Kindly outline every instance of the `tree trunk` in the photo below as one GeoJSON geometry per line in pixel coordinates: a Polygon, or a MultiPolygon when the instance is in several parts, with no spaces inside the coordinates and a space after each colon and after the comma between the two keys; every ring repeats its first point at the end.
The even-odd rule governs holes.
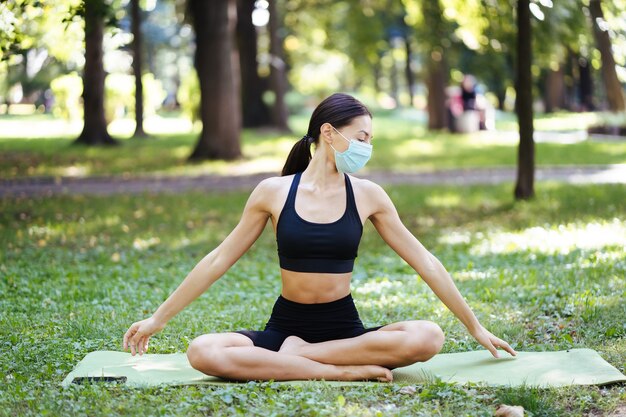
{"type": "Polygon", "coordinates": [[[267,106],[263,101],[262,97],[264,90],[262,82],[258,74],[257,47],[257,33],[252,21],[252,12],[254,9],[255,0],[237,0],[237,17],[238,15],[236,30],[240,61],[241,75],[241,86],[242,108],[243,127],[254,127],[272,124],[269,111],[267,106]]]}
{"type": "Polygon", "coordinates": [[[557,109],[564,109],[565,105],[565,87],[564,70],[561,65],[557,71],[549,69],[545,78],[545,95],[544,99],[545,103],[545,112],[548,113],[555,111],[557,109]]]}
{"type": "Polygon", "coordinates": [[[446,82],[445,67],[443,60],[443,55],[437,52],[433,51],[428,67],[427,82],[428,94],[427,99],[428,121],[428,129],[433,130],[444,129],[448,126],[447,121],[447,113],[445,100],[446,96],[445,89],[446,82]]]}
{"type": "Polygon", "coordinates": [[[236,16],[236,0],[211,1],[201,0],[189,0],[189,10],[196,37],[196,46],[194,60],[200,86],[200,114],[203,126],[201,134],[194,150],[190,156],[190,160],[213,159],[234,159],[241,156],[240,140],[241,118],[241,107],[239,89],[240,76],[237,52],[234,46],[234,35],[236,16]]]}
{"type": "Polygon", "coordinates": [[[288,132],[290,131],[288,124],[288,112],[285,100],[288,85],[286,76],[287,68],[283,51],[283,37],[279,34],[280,28],[281,18],[278,14],[276,5],[276,1],[269,1],[269,5],[268,9],[270,13],[269,27],[270,41],[271,68],[270,73],[270,85],[275,94],[275,99],[273,113],[273,122],[274,126],[281,130],[288,132]]]}
{"type": "Polygon", "coordinates": [[[405,34],[404,39],[405,46],[406,52],[406,60],[405,73],[408,90],[410,103],[409,106],[412,107],[414,106],[414,91],[415,77],[411,66],[412,56],[412,51],[410,41],[410,37],[405,34]]]}
{"type": "Polygon", "coordinates": [[[401,104],[399,98],[398,66],[396,60],[394,56],[394,52],[395,46],[392,47],[389,53],[391,60],[391,64],[389,77],[390,81],[390,95],[394,102],[396,107],[401,107],[401,104]]]}
{"type": "Polygon", "coordinates": [[[145,137],[147,136],[143,128],[143,95],[142,72],[142,45],[141,22],[141,12],[139,4],[139,0],[131,0],[131,8],[133,41],[132,44],[133,60],[132,64],[135,81],[135,115],[136,127],[133,137],[145,137]]]}
{"type": "Polygon", "coordinates": [[[517,48],[517,72],[516,111],[518,119],[520,140],[518,151],[518,158],[517,181],[514,193],[516,199],[528,199],[534,196],[534,156],[532,92],[531,58],[531,25],[529,5],[529,0],[518,0],[517,7],[517,25],[518,29],[517,48]]]}
{"type": "Polygon", "coordinates": [[[376,97],[377,96],[381,93],[380,83],[379,82],[381,75],[381,66],[380,59],[377,59],[375,63],[373,64],[372,69],[373,84],[375,93],[376,97]]]}
{"type": "Polygon", "coordinates": [[[103,65],[103,48],[104,18],[102,10],[105,6],[94,1],[85,1],[85,62],[83,74],[83,84],[84,126],[81,133],[74,143],[89,145],[97,145],[104,144],[109,145],[118,143],[107,133],[107,123],[105,118],[104,103],[105,72],[103,65]]]}
{"type": "Polygon", "coordinates": [[[431,130],[444,129],[448,127],[445,89],[448,79],[444,52],[445,48],[442,45],[442,41],[449,35],[448,28],[444,20],[442,8],[440,0],[422,1],[421,6],[424,19],[428,27],[424,35],[424,40],[428,47],[428,56],[425,57],[427,70],[426,82],[428,90],[427,102],[428,118],[428,128],[431,130]]]}
{"type": "Polygon", "coordinates": [[[589,7],[592,20],[593,31],[597,46],[601,54],[602,68],[602,76],[605,86],[609,110],[616,112],[624,111],[626,107],[624,96],[621,84],[618,79],[615,67],[616,66],[612,51],[611,41],[607,30],[599,27],[604,21],[604,17],[601,5],[601,0],[590,0],[589,7]]]}
{"type": "Polygon", "coordinates": [[[582,111],[595,111],[595,106],[593,98],[593,81],[591,73],[591,67],[589,61],[581,57],[577,62],[578,63],[579,81],[580,109],[582,111]]]}

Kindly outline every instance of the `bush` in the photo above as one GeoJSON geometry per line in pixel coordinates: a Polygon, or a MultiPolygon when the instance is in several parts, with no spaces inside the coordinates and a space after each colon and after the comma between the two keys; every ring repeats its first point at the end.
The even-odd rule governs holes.
{"type": "MultiPolygon", "coordinates": [[[[127,74],[114,73],[107,76],[105,84],[105,109],[106,119],[110,121],[117,118],[126,117],[134,117],[135,99],[135,83],[134,76],[127,74]]],[[[143,88],[144,116],[153,115],[160,107],[166,96],[166,93],[160,81],[154,78],[154,75],[150,73],[145,73],[142,77],[143,88]]]]}
{"type": "Polygon", "coordinates": [[[128,74],[116,73],[111,73],[106,77],[105,84],[105,115],[107,122],[111,122],[112,120],[124,117],[134,110],[134,77],[128,74]]]}
{"type": "Polygon", "coordinates": [[[52,107],[53,114],[57,117],[61,117],[70,120],[74,120],[82,118],[83,110],[81,105],[82,83],[82,78],[75,72],[58,77],[51,81],[50,87],[54,96],[54,101],[52,107]]]}
{"type": "MultiPolygon", "coordinates": [[[[112,73],[107,76],[105,82],[105,117],[109,122],[116,118],[127,117],[134,117],[135,93],[134,77],[128,74],[112,73]]],[[[82,88],[82,79],[76,72],[58,77],[51,82],[50,86],[54,96],[54,102],[52,108],[55,116],[71,120],[82,118],[83,111],[81,102],[82,88]]],[[[161,82],[150,73],[142,75],[144,98],[144,116],[153,115],[160,107],[165,98],[166,94],[161,82]]]]}
{"type": "Polygon", "coordinates": [[[177,99],[180,104],[183,114],[187,117],[194,123],[200,119],[200,88],[196,70],[189,71],[182,79],[177,94],[177,99]]]}

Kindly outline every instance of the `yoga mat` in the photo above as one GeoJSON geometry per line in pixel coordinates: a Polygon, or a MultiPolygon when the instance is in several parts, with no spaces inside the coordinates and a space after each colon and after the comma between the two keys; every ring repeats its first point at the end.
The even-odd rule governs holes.
{"type": "MultiPolygon", "coordinates": [[[[597,352],[591,349],[573,349],[566,351],[544,352],[518,352],[517,357],[510,357],[506,352],[500,352],[501,358],[495,359],[487,350],[443,354],[439,354],[424,363],[418,363],[393,370],[394,383],[419,383],[440,379],[446,382],[461,383],[473,382],[489,385],[556,387],[570,385],[601,385],[615,382],[626,381],[626,377],[602,358],[597,352]]],[[[68,386],[73,383],[97,382],[121,383],[134,387],[145,387],[162,385],[215,384],[231,383],[212,376],[208,376],[190,367],[185,353],[132,355],[126,352],[110,351],[96,351],[88,354],[62,382],[62,386],[68,386]]],[[[371,384],[371,382],[362,382],[352,383],[338,382],[343,385],[362,384],[371,384]]]]}

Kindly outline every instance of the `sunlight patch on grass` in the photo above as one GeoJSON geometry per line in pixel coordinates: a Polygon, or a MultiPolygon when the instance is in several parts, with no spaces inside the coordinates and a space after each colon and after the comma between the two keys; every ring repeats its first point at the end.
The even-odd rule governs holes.
{"type": "Polygon", "coordinates": [[[517,146],[519,143],[519,136],[517,133],[511,134],[511,132],[495,131],[480,131],[469,135],[464,135],[466,140],[467,144],[475,148],[480,148],[486,145],[498,145],[517,146]]]}
{"type": "Polygon", "coordinates": [[[83,164],[84,165],[74,165],[63,167],[57,167],[56,170],[59,175],[66,177],[82,177],[86,176],[90,174],[91,170],[87,165],[83,164]]]}
{"type": "Polygon", "coordinates": [[[622,246],[626,248],[626,222],[616,218],[609,222],[593,222],[585,224],[574,224],[559,225],[555,227],[532,227],[519,232],[498,232],[490,233],[479,243],[471,249],[472,255],[501,254],[524,251],[538,252],[548,254],[567,254],[576,249],[599,249],[609,246],[622,246]]]}
{"type": "Polygon", "coordinates": [[[540,131],[561,131],[582,130],[586,130],[588,126],[597,122],[598,118],[597,114],[592,112],[580,113],[576,113],[556,112],[558,113],[546,114],[542,114],[534,118],[534,129],[540,131]]]}
{"type": "Polygon", "coordinates": [[[79,120],[70,122],[60,119],[48,118],[34,122],[31,118],[25,117],[10,119],[2,118],[1,123],[0,138],[55,138],[63,136],[76,137],[80,134],[83,126],[83,122],[79,120]]]}
{"type": "Polygon", "coordinates": [[[187,158],[190,154],[190,150],[189,146],[178,146],[176,147],[175,147],[169,151],[171,154],[177,158],[181,158],[182,159],[187,158]]]}
{"type": "MultiPolygon", "coordinates": [[[[286,159],[289,153],[296,142],[293,137],[286,136],[282,136],[277,138],[265,138],[261,140],[256,140],[251,143],[244,144],[243,153],[251,157],[266,156],[278,156],[286,159]]],[[[315,148],[312,146],[311,151],[313,152],[315,148]]]]}
{"type": "Polygon", "coordinates": [[[434,207],[442,207],[446,208],[457,207],[461,204],[461,195],[457,193],[442,193],[438,194],[430,195],[426,198],[425,204],[429,206],[434,207]]]}
{"type": "Polygon", "coordinates": [[[473,234],[468,231],[460,231],[452,230],[444,233],[438,238],[437,242],[442,245],[452,245],[467,244],[471,243],[473,234]]]}
{"type": "Polygon", "coordinates": [[[280,172],[285,162],[282,158],[276,158],[267,157],[265,158],[258,158],[251,160],[239,162],[223,173],[230,175],[244,175],[268,172],[280,172]]]}
{"type": "MultiPolygon", "coordinates": [[[[190,133],[196,131],[190,120],[182,117],[172,118],[165,118],[158,115],[153,115],[144,118],[144,129],[148,135],[181,134],[190,133]]],[[[111,122],[108,126],[108,130],[111,135],[118,137],[130,137],[133,133],[135,129],[135,123],[134,119],[124,118],[126,119],[117,119],[111,122]]]]}
{"type": "Polygon", "coordinates": [[[493,278],[497,276],[497,272],[494,270],[470,270],[468,271],[461,271],[454,273],[454,279],[459,281],[474,280],[481,280],[493,278]]]}
{"type": "Polygon", "coordinates": [[[392,155],[398,158],[416,157],[417,158],[424,156],[431,156],[441,154],[445,149],[444,144],[440,141],[433,141],[418,139],[411,139],[406,141],[400,146],[395,146],[389,151],[392,155]]]}
{"type": "Polygon", "coordinates": [[[149,248],[159,244],[161,242],[160,238],[156,237],[151,237],[146,239],[138,238],[138,237],[133,240],[133,248],[140,251],[143,251],[149,248]]]}
{"type": "Polygon", "coordinates": [[[364,283],[360,283],[359,287],[354,291],[358,294],[363,294],[361,295],[370,294],[381,294],[384,290],[389,289],[402,287],[403,283],[399,281],[391,281],[386,278],[379,280],[370,280],[364,283]]]}

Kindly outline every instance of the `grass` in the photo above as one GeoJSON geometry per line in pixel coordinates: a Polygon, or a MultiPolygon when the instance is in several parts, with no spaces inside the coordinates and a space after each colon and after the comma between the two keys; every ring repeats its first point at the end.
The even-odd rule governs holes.
{"type": "MultiPolygon", "coordinates": [[[[61,380],[84,355],[93,350],[121,350],[122,336],[130,324],[151,314],[202,256],[218,244],[235,225],[247,197],[246,193],[245,192],[121,195],[102,197],[69,196],[0,199],[0,415],[142,415],[383,416],[492,416],[498,404],[522,405],[534,416],[605,415],[626,399],[625,385],[539,389],[532,387],[496,388],[435,382],[418,385],[415,394],[405,394],[394,384],[339,388],[322,383],[293,386],[253,382],[243,385],[170,387],[137,390],[119,386],[89,385],[60,389],[61,380]]],[[[626,367],[625,241],[626,186],[620,185],[575,186],[540,182],[534,201],[513,203],[509,185],[465,187],[387,187],[405,223],[428,248],[442,260],[482,323],[519,350],[534,351],[587,347],[595,349],[623,373],[626,367]]],[[[274,236],[269,226],[256,244],[225,276],[168,324],[164,331],[151,339],[151,353],[184,352],[191,340],[202,333],[261,327],[268,317],[280,284],[274,236]]],[[[353,293],[366,326],[408,319],[430,319],[440,324],[446,333],[445,353],[480,348],[414,272],[385,245],[370,225],[365,230],[354,274],[353,293]]]]}
{"type": "MultiPolygon", "coordinates": [[[[110,127],[111,133],[121,138],[122,146],[112,148],[72,146],[72,142],[81,129],[80,123],[70,125],[43,115],[29,116],[1,116],[0,121],[0,176],[4,178],[18,178],[38,176],[138,175],[149,174],[171,175],[226,174],[242,174],[260,172],[279,172],[295,140],[300,138],[307,128],[309,115],[292,116],[290,122],[294,134],[283,134],[257,130],[245,130],[242,135],[243,158],[234,162],[214,161],[192,164],[185,162],[199,136],[184,119],[173,117],[153,117],[146,122],[147,129],[155,135],[149,140],[129,139],[134,124],[127,120],[115,121],[110,127]]],[[[371,170],[423,171],[516,165],[517,139],[515,135],[516,123],[510,114],[499,114],[498,128],[502,131],[462,135],[426,131],[423,115],[417,111],[374,112],[374,155],[367,168],[371,170]]],[[[626,142],[583,141],[575,144],[536,143],[536,157],[538,166],[605,164],[626,163],[626,142]]],[[[562,114],[539,116],[536,121],[536,129],[566,131],[573,128],[583,128],[594,119],[592,114],[562,114]]]]}

